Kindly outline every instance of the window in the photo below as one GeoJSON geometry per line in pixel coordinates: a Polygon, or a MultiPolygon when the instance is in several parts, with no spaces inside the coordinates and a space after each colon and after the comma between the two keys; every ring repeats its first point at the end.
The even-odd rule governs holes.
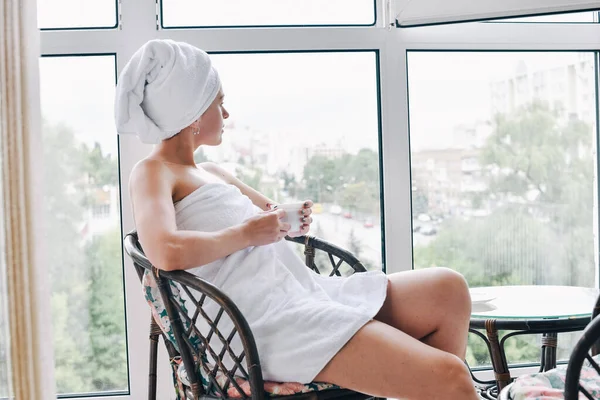
{"type": "Polygon", "coordinates": [[[584,0],[507,0],[500,2],[496,0],[482,0],[475,2],[468,0],[423,0],[419,2],[414,2],[402,0],[397,3],[397,21],[400,26],[406,27],[472,21],[481,21],[513,17],[525,17],[542,15],[542,21],[553,20],[555,14],[589,11],[598,9],[598,4],[584,0]]]}
{"type": "Polygon", "coordinates": [[[370,268],[378,269],[382,268],[379,157],[379,136],[377,70],[377,53],[371,51],[359,52],[224,54],[212,55],[214,62],[222,78],[230,115],[222,144],[218,147],[199,149],[197,161],[207,159],[221,164],[247,183],[278,202],[292,202],[311,199],[315,202],[312,233],[352,251],[370,268]]]}
{"type": "Polygon", "coordinates": [[[59,394],[99,392],[126,392],[128,388],[127,355],[126,348],[118,176],[117,141],[112,115],[115,80],[115,55],[75,56],[43,57],[40,62],[41,99],[43,120],[44,190],[46,201],[48,267],[51,275],[53,324],[56,385],[59,394]]]}
{"type": "Polygon", "coordinates": [[[217,27],[248,26],[297,26],[342,25],[373,25],[375,21],[375,0],[330,0],[325,2],[318,0],[208,0],[204,1],[188,0],[162,0],[161,6],[163,27],[167,28],[184,27],[217,27]]]}
{"type": "Polygon", "coordinates": [[[598,12],[581,12],[579,13],[570,13],[546,15],[530,17],[512,18],[495,21],[496,22],[517,22],[540,23],[593,23],[598,21],[598,12]]]}
{"type": "MultiPolygon", "coordinates": [[[[429,209],[466,208],[473,204],[471,198],[456,196],[467,192],[484,199],[489,189],[477,149],[486,144],[477,132],[493,130],[493,125],[484,119],[492,106],[504,114],[533,98],[544,98],[557,111],[566,91],[570,92],[565,112],[576,111],[572,118],[596,122],[595,89],[596,75],[590,52],[553,53],[578,59],[566,69],[547,60],[549,67],[514,73],[515,79],[499,79],[490,87],[484,73],[515,53],[467,53],[471,50],[565,50],[598,49],[598,35],[589,35],[595,27],[581,24],[526,24],[478,23],[396,31],[355,25],[371,25],[385,14],[382,0],[293,1],[289,0],[203,0],[125,1],[89,0],[83,10],[79,2],[62,0],[39,0],[39,19],[41,28],[112,27],[122,20],[121,28],[92,31],[41,32],[41,52],[47,55],[113,53],[117,56],[51,57],[42,59],[43,112],[48,126],[62,124],[72,129],[74,139],[43,143],[50,161],[68,166],[63,175],[45,171],[51,179],[61,179],[62,187],[48,187],[70,203],[51,203],[54,210],[61,205],[61,219],[53,217],[49,236],[54,257],[49,263],[56,270],[67,257],[71,268],[84,265],[80,259],[117,248],[121,235],[115,232],[110,243],[86,254],[89,242],[79,237],[122,223],[124,232],[134,227],[127,191],[110,184],[106,188],[90,173],[73,179],[72,143],[84,143],[96,159],[116,163],[116,138],[112,116],[115,58],[119,71],[142,42],[156,37],[156,21],[165,28],[158,36],[187,42],[210,51],[222,75],[231,115],[222,153],[212,148],[196,158],[221,161],[240,177],[279,199],[311,197],[321,205],[313,230],[340,245],[359,251],[359,256],[378,268],[385,257],[386,272],[409,271],[421,248],[437,242],[446,228],[429,209]],[[337,138],[357,160],[361,149],[365,147],[370,189],[361,192],[352,177],[337,170],[344,153],[335,141],[304,154],[277,152],[282,139],[293,141],[301,149],[300,135],[320,131],[319,142],[337,138]],[[341,201],[363,201],[359,196],[375,198],[380,175],[386,187],[371,207],[385,209],[385,224],[374,210],[371,222],[361,210],[349,211],[341,201]],[[318,156],[334,173],[304,172],[304,167],[281,171],[281,163],[318,156]],[[441,149],[415,156],[422,144],[435,138],[430,126],[437,131],[441,149]],[[471,150],[442,155],[453,148],[450,136],[472,145],[471,150]],[[112,203],[111,187],[123,201],[122,217],[112,203]],[[473,106],[456,101],[463,92],[474,99],[473,106]],[[406,92],[407,78],[410,85],[410,125],[406,92]],[[414,250],[411,241],[411,220],[416,231],[414,250]],[[387,243],[384,257],[381,252],[384,228],[387,243]],[[335,221],[328,231],[317,222],[335,221]],[[448,50],[440,53],[412,52],[427,49],[448,50]],[[345,200],[340,189],[352,189],[345,200]],[[309,78],[318,79],[322,86],[312,85],[309,78]],[[89,202],[82,206],[81,193],[89,202]],[[325,123],[328,131],[317,130],[325,123]],[[100,141],[99,152],[93,142],[100,141]],[[348,228],[354,226],[353,239],[348,228]],[[213,27],[220,29],[186,29],[213,27]]],[[[126,256],[127,320],[130,371],[125,368],[126,351],[100,352],[97,360],[85,359],[113,378],[91,383],[87,372],[78,387],[67,379],[68,374],[90,368],[80,360],[92,352],[90,333],[77,324],[72,335],[56,344],[57,375],[61,392],[129,391],[125,399],[144,398],[147,388],[147,335],[149,311],[141,296],[138,278],[126,256]]],[[[84,306],[67,308],[59,328],[66,332],[66,319],[89,321],[91,291],[67,286],[82,279],[76,275],[55,279],[54,303],[83,299],[84,306]]],[[[123,137],[120,141],[120,185],[126,187],[132,166],[151,151],[135,138],[123,137]]],[[[159,362],[159,399],[172,396],[168,366],[159,362]]],[[[540,19],[573,21],[592,19],[594,13],[545,16],[540,19]]],[[[481,1],[455,0],[467,4],[532,4],[534,0],[481,1]]],[[[114,321],[123,321],[122,297],[112,313],[102,313],[114,321]]],[[[581,272],[588,275],[599,272],[597,265],[582,264],[581,272]]],[[[477,348],[468,357],[477,357],[475,366],[487,363],[477,348]]],[[[430,0],[408,2],[421,9],[440,10],[426,5],[430,0]]],[[[119,334],[112,349],[124,348],[124,334],[119,334]]],[[[469,221],[488,219],[481,208],[469,221]]],[[[520,53],[528,62],[543,53],[520,53]]],[[[531,233],[523,244],[529,246],[539,238],[531,233]]],[[[569,342],[560,337],[563,357],[569,342]]],[[[583,255],[590,252],[586,241],[581,241],[583,255]]],[[[525,359],[535,359],[531,346],[525,359]]],[[[508,270],[517,273],[526,269],[520,267],[508,270]]],[[[106,297],[119,298],[117,291],[106,297]]],[[[83,267],[75,273],[89,273],[83,267]]],[[[598,222],[596,213],[590,223],[598,222]]]]}
{"type": "MultiPolygon", "coordinates": [[[[471,286],[520,285],[558,285],[594,287],[597,268],[595,258],[597,237],[594,228],[597,205],[594,194],[596,179],[596,144],[595,53],[555,52],[409,52],[408,57],[411,149],[413,189],[413,225],[414,267],[446,266],[462,272],[471,286]],[[422,168],[419,161],[435,158],[435,169],[422,168]],[[437,173],[443,166],[445,171],[441,179],[437,173]],[[419,215],[429,216],[425,222],[419,215]]],[[[511,361],[533,361],[539,356],[537,347],[521,347],[513,352],[511,361]]],[[[572,342],[559,340],[566,356],[572,342]]],[[[473,347],[471,354],[478,362],[480,349],[473,347]]]]}
{"type": "Polygon", "coordinates": [[[72,0],[38,0],[38,26],[42,29],[70,29],[93,28],[115,28],[117,24],[117,0],[88,0],[84,1],[72,0]]]}

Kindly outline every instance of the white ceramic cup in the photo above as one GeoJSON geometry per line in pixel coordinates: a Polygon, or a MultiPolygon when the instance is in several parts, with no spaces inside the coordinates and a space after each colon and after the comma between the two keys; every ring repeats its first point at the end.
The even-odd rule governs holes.
{"type": "Polygon", "coordinates": [[[303,224],[301,220],[303,216],[300,211],[304,208],[304,203],[302,202],[300,203],[295,203],[281,204],[274,207],[274,209],[280,209],[284,210],[286,214],[285,217],[280,220],[291,225],[289,232],[299,232],[301,227],[303,224]]]}

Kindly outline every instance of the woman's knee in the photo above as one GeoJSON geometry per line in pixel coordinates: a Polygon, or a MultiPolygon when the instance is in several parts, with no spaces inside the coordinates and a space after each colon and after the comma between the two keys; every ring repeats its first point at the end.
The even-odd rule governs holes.
{"type": "Polygon", "coordinates": [[[451,269],[442,267],[434,268],[436,291],[443,299],[443,304],[445,303],[457,309],[463,310],[465,313],[470,314],[471,310],[471,301],[467,282],[463,275],[451,269]]]}
{"type": "Polygon", "coordinates": [[[441,381],[447,389],[448,397],[450,399],[471,399],[475,392],[474,385],[467,366],[459,357],[449,354],[448,354],[441,363],[441,381]]]}
{"type": "Polygon", "coordinates": [[[443,267],[434,267],[430,269],[436,272],[436,278],[442,282],[446,285],[450,285],[457,289],[464,290],[468,290],[468,285],[463,275],[449,268],[443,267]]]}

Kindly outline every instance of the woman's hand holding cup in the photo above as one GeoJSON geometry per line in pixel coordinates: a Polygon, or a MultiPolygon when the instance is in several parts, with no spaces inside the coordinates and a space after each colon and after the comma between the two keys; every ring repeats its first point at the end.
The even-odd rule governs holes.
{"type": "Polygon", "coordinates": [[[313,220],[311,216],[313,203],[312,201],[308,200],[301,203],[296,203],[282,204],[273,206],[274,211],[282,210],[286,212],[283,221],[289,224],[290,228],[288,234],[291,237],[302,236],[309,232],[311,224],[313,220]]]}
{"type": "Polygon", "coordinates": [[[245,222],[243,227],[244,231],[244,236],[247,238],[249,246],[260,246],[274,243],[279,241],[287,235],[291,227],[289,223],[285,222],[286,214],[284,210],[275,210],[261,213],[249,219],[245,222]]]}

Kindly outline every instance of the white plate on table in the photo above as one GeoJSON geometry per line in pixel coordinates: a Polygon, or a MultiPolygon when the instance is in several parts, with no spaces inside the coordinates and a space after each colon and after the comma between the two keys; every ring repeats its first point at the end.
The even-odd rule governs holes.
{"type": "Polygon", "coordinates": [[[487,303],[497,298],[495,296],[485,292],[479,291],[474,291],[474,290],[470,292],[472,305],[473,304],[482,304],[487,303]]]}

